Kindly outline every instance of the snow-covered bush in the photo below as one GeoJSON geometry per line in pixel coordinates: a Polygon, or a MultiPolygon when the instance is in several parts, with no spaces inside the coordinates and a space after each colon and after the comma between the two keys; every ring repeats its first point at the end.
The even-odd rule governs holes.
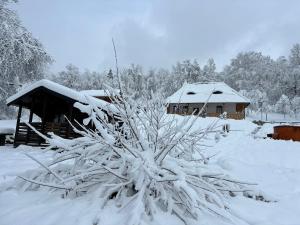
{"type": "Polygon", "coordinates": [[[73,197],[91,194],[105,207],[108,203],[128,212],[128,220],[123,224],[139,224],[143,221],[155,217],[157,211],[174,214],[186,223],[201,219],[201,213],[212,213],[223,218],[234,219],[229,212],[228,198],[239,194],[247,196],[254,196],[251,185],[231,178],[219,167],[208,162],[208,155],[203,149],[203,142],[208,134],[215,131],[215,123],[204,129],[193,126],[198,116],[185,117],[180,123],[174,116],[166,115],[164,102],[158,98],[147,100],[142,107],[129,99],[120,96],[115,99],[116,104],[105,108],[106,112],[96,107],[97,101],[91,97],[87,97],[88,104],[75,103],[75,106],[89,115],[85,120],[81,130],[73,128],[83,136],[72,140],[65,140],[52,134],[51,138],[42,135],[56,150],[56,155],[52,162],[46,165],[33,158],[41,165],[41,169],[28,172],[21,176],[18,185],[26,190],[35,190],[41,187],[45,187],[54,190],[61,191],[64,197],[73,197]],[[94,124],[95,129],[89,129],[84,125],[94,124]]]}

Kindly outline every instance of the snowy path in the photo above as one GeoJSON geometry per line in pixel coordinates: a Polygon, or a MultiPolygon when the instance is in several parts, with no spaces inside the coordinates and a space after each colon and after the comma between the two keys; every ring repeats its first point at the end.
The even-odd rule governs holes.
{"type": "MultiPolygon", "coordinates": [[[[232,198],[230,202],[233,213],[247,221],[251,225],[300,225],[300,143],[289,141],[278,141],[266,139],[254,139],[251,132],[257,127],[247,121],[227,121],[231,124],[231,129],[235,131],[230,132],[228,136],[223,138],[212,148],[212,151],[220,151],[219,155],[212,159],[213,162],[217,163],[227,170],[234,176],[240,179],[258,183],[257,188],[278,201],[271,203],[258,202],[250,199],[240,197],[232,198]]],[[[105,225],[113,225],[122,224],[122,215],[113,211],[113,208],[106,209],[100,212],[100,206],[97,202],[93,201],[92,197],[78,198],[73,200],[60,198],[56,193],[47,193],[42,191],[36,192],[26,192],[10,190],[8,191],[0,192],[0,225],[92,225],[96,215],[101,215],[100,224],[105,225]]],[[[47,161],[51,158],[51,154],[43,152],[38,149],[33,150],[28,147],[20,149],[15,149],[4,147],[0,147],[0,189],[6,181],[12,181],[16,174],[38,166],[31,160],[22,153],[26,152],[29,153],[42,160],[47,161]]],[[[150,224],[165,225],[180,225],[181,223],[173,217],[160,215],[160,220],[150,224]]],[[[228,223],[218,221],[208,216],[199,221],[199,225],[224,225],[228,223]]]]}

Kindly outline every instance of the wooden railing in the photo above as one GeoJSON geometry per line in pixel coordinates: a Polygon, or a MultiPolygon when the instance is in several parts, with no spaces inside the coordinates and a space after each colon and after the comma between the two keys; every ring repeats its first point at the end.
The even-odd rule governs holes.
{"type": "MultiPolygon", "coordinates": [[[[47,122],[43,124],[44,123],[38,122],[31,122],[30,125],[32,126],[38,131],[42,133],[47,135],[50,131],[57,135],[61,137],[69,139],[79,137],[80,135],[74,132],[72,127],[67,123],[55,123],[47,122]]],[[[21,122],[18,126],[16,130],[14,144],[16,146],[22,144],[30,145],[35,146],[42,145],[46,145],[45,140],[42,138],[33,130],[25,123],[21,122]]]]}
{"type": "MultiPolygon", "coordinates": [[[[16,146],[21,144],[38,145],[44,143],[44,140],[24,123],[19,123],[18,128],[17,126],[14,140],[14,145],[16,146]]],[[[32,122],[31,124],[37,131],[42,132],[42,128],[41,125],[43,124],[36,122],[32,122]]]]}
{"type": "Polygon", "coordinates": [[[61,137],[71,139],[79,136],[78,134],[73,131],[73,129],[69,123],[56,123],[46,122],[45,125],[44,129],[44,133],[47,133],[52,132],[57,135],[61,137]]]}

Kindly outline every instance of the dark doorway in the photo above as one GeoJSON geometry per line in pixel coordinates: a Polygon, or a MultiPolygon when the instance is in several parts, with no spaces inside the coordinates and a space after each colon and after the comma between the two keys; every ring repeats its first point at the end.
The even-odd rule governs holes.
{"type": "Polygon", "coordinates": [[[217,106],[216,108],[216,112],[220,114],[224,113],[223,112],[223,106],[217,106]]]}

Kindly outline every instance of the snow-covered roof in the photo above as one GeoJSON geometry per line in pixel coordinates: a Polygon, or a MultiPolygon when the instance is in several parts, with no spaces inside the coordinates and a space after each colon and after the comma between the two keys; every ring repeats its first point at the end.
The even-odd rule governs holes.
{"type": "Polygon", "coordinates": [[[38,88],[43,87],[47,89],[62,95],[70,98],[78,102],[84,103],[88,103],[91,101],[98,107],[108,110],[114,110],[114,106],[112,104],[99,99],[97,99],[88,94],[82,93],[54,82],[46,79],[42,79],[30,85],[23,87],[20,91],[8,98],[6,102],[8,105],[19,98],[38,88]],[[89,100],[87,99],[89,96],[89,100]]]}
{"type": "Polygon", "coordinates": [[[250,103],[250,100],[243,96],[223,82],[202,82],[196,83],[191,84],[185,83],[179,90],[166,99],[168,103],[204,103],[208,100],[209,103],[250,103]],[[210,94],[212,96],[209,98],[210,94]]]}
{"type": "Polygon", "coordinates": [[[43,80],[40,80],[24,87],[18,92],[7,99],[6,103],[9,104],[17,99],[36,89],[40,87],[43,87],[49,90],[53,91],[62,95],[81,102],[83,97],[78,91],[74,90],[46,79],[41,79],[43,80]]]}

